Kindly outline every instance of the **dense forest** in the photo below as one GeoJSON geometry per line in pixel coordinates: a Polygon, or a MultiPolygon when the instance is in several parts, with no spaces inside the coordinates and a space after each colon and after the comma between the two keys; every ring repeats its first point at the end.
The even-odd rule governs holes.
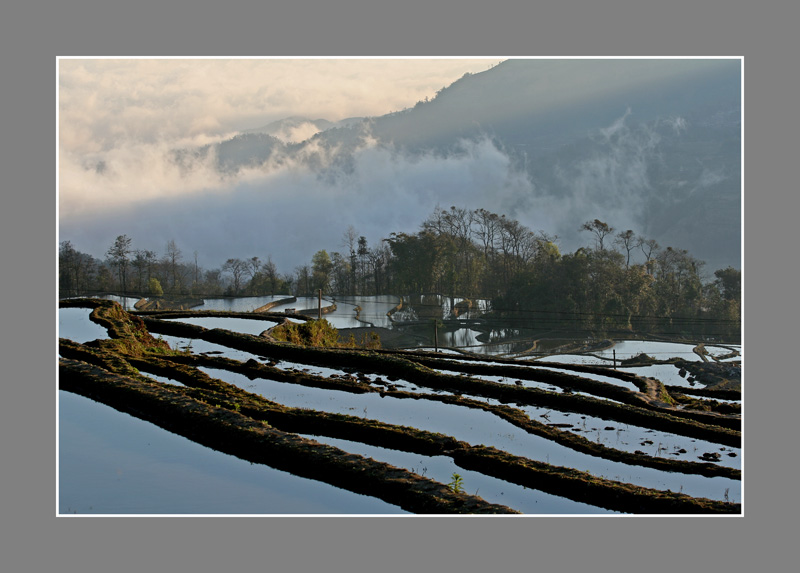
{"type": "Polygon", "coordinates": [[[61,298],[113,292],[133,296],[248,296],[278,294],[308,295],[321,289],[326,295],[413,295],[435,293],[472,299],[488,299],[496,317],[542,325],[565,324],[576,330],[628,330],[738,338],[740,333],[741,271],[730,267],[707,274],[702,263],[685,250],[661,247],[656,241],[636,234],[633,230],[619,230],[598,219],[582,224],[588,244],[572,253],[562,253],[555,236],[532,231],[515,220],[483,209],[436,208],[413,234],[393,233],[373,246],[351,226],[344,233],[340,251],[318,250],[309,261],[288,273],[280,273],[270,257],[228,258],[220,268],[204,269],[198,265],[198,253],[187,256],[173,240],[168,242],[163,254],[135,248],[131,237],[119,235],[101,260],[76,250],[68,239],[59,244],[59,291],[61,298]]]}

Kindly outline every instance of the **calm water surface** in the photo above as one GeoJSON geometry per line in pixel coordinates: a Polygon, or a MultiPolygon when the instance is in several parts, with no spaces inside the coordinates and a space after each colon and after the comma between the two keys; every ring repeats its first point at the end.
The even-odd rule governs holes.
{"type": "Polygon", "coordinates": [[[62,514],[404,514],[404,510],[375,498],[361,495],[218,452],[92,400],[64,391],[59,391],[59,439],[58,508],[62,514]]]}
{"type": "Polygon", "coordinates": [[[203,327],[209,329],[219,328],[249,335],[258,336],[264,331],[275,326],[278,321],[225,317],[187,317],[189,318],[167,319],[163,319],[165,320],[185,323],[203,327]]]}
{"type": "Polygon", "coordinates": [[[87,308],[74,307],[72,308],[59,308],[58,336],[61,338],[66,338],[82,344],[92,340],[109,338],[107,330],[103,327],[96,323],[91,321],[89,317],[93,309],[87,308]]]}
{"type": "Polygon", "coordinates": [[[507,482],[473,471],[459,467],[448,456],[427,456],[383,448],[367,444],[322,436],[305,435],[305,437],[340,448],[346,451],[375,459],[402,468],[446,484],[452,481],[454,473],[463,477],[463,486],[466,493],[476,495],[491,503],[502,504],[527,514],[559,514],[563,515],[584,514],[602,514],[619,513],[507,482]]]}
{"type": "Polygon", "coordinates": [[[575,451],[542,437],[530,434],[490,413],[464,407],[424,400],[400,399],[372,394],[357,395],[335,390],[325,390],[260,379],[251,380],[242,374],[202,367],[206,373],[286,406],[312,409],[332,413],[346,414],[445,434],[470,443],[497,447],[513,454],[561,466],[576,468],[598,476],[664,490],[681,491],[694,496],[722,499],[727,487],[732,501],[742,482],[720,477],[708,478],[702,476],[678,474],[615,462],[575,451]]]}
{"type": "Polygon", "coordinates": [[[233,312],[250,312],[270,302],[290,297],[292,295],[284,294],[282,295],[273,295],[250,297],[224,298],[214,298],[204,299],[204,305],[195,308],[195,310],[213,310],[233,312]]]}
{"type": "MultiPolygon", "coordinates": [[[[59,392],[60,420],[59,512],[64,513],[248,514],[325,513],[357,514],[404,513],[398,508],[369,497],[356,494],[222,454],[96,402],[65,392],[59,392]]],[[[486,413],[418,400],[401,400],[298,387],[267,381],[252,381],[229,372],[208,370],[211,374],[288,405],[352,414],[454,435],[469,442],[492,444],[517,454],[588,471],[609,478],[716,499],[740,500],[741,481],[675,474],[605,462],[528,435],[486,413]]],[[[682,446],[689,451],[678,459],[691,459],[705,451],[719,451],[719,446],[637,428],[603,430],[609,423],[599,419],[573,417],[576,432],[585,431],[584,436],[623,450],[639,449],[664,456],[682,446]],[[644,448],[637,442],[647,438],[655,443],[644,448]]],[[[532,497],[532,491],[455,468],[449,458],[425,461],[440,482],[455,472],[465,476],[493,502],[502,503],[529,513],[595,513],[602,510],[581,504],[564,507],[560,498],[532,497]]],[[[80,342],[108,337],[106,330],[88,319],[90,308],[59,309],[59,335],[80,342]]],[[[181,320],[204,326],[257,334],[273,324],[268,321],[210,318],[181,320]]],[[[240,361],[254,356],[206,341],[164,336],[173,348],[191,343],[193,353],[215,350],[240,361]]],[[[626,369],[673,384],[687,384],[672,365],[626,369]]],[[[414,455],[378,449],[375,458],[406,467],[414,455]]],[[[278,363],[285,368],[310,369],[324,375],[340,371],[295,363],[278,363]]],[[[736,458],[723,456],[725,465],[740,466],[740,449],[727,448],[736,458]]],[[[549,412],[550,421],[567,422],[569,413],[549,412]]],[[[345,449],[359,453],[370,447],[358,444],[345,449]]],[[[526,408],[532,418],[546,412],[540,409],[526,408]]],[[[253,308],[266,304],[262,297],[254,297],[253,308]]],[[[374,301],[379,309],[393,300],[374,301]]],[[[649,351],[634,347],[633,353],[649,351]]],[[[677,345],[683,351],[691,345],[677,345]]]]}

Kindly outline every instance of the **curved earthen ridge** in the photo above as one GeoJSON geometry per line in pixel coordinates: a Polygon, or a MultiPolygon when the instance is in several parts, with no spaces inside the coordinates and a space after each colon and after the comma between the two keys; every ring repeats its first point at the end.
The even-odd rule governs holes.
{"type": "Polygon", "coordinates": [[[204,365],[240,372],[250,377],[284,378],[284,382],[356,392],[376,392],[396,398],[432,399],[489,410],[531,433],[537,433],[578,450],[627,463],[645,465],[674,464],[674,471],[740,478],[740,471],[710,463],[682,462],[622,452],[588,442],[585,438],[530,420],[523,412],[506,405],[491,406],[464,396],[420,395],[386,387],[375,388],[355,377],[326,377],[298,372],[286,372],[254,360],[244,362],[172,350],[149,331],[199,338],[269,357],[335,367],[355,367],[366,372],[384,372],[410,379],[420,386],[502,397],[505,402],[546,401],[589,410],[604,406],[623,416],[635,415],[655,426],[661,422],[713,436],[719,443],[730,441],[739,448],[742,439],[739,432],[625,404],[488,382],[483,385],[464,376],[441,374],[403,354],[333,349],[302,348],[218,329],[211,329],[135,316],[122,310],[115,302],[94,300],[64,304],[94,308],[90,318],[106,327],[112,339],[80,344],[61,339],[60,387],[103,402],[214,448],[255,461],[319,480],[320,468],[331,468],[331,484],[383,499],[416,513],[507,513],[515,510],[452,491],[449,487],[414,474],[293,435],[303,433],[351,439],[400,450],[452,457],[457,465],[521,485],[617,511],[635,513],[741,513],[741,505],[650,489],[599,478],[578,470],[560,468],[490,448],[460,442],[451,437],[366,419],[286,407],[204,374],[195,366],[204,365]],[[164,375],[184,383],[185,387],[163,384],[146,377],[147,372],[164,375]],[[479,384],[467,389],[465,383],[479,384]]]}

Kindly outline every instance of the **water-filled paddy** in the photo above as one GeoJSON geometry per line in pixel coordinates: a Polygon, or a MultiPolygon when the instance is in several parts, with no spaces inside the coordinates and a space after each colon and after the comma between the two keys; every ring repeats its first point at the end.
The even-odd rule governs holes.
{"type": "Polygon", "coordinates": [[[731,492],[739,488],[740,482],[720,477],[709,478],[693,475],[678,474],[611,461],[578,452],[539,436],[532,435],[488,412],[425,400],[405,399],[382,397],[378,394],[353,394],[341,391],[303,387],[262,379],[251,380],[243,375],[218,369],[200,368],[210,375],[287,406],[355,416],[449,435],[471,444],[493,446],[513,454],[560,466],[577,468],[608,479],[624,481],[656,489],[679,491],[695,496],[721,500],[727,487],[731,492]]]}
{"type": "Polygon", "coordinates": [[[628,359],[643,353],[659,360],[666,360],[672,358],[681,358],[686,360],[697,361],[701,360],[700,356],[693,351],[696,345],[692,344],[688,344],[654,341],[628,340],[616,341],[613,348],[595,352],[595,354],[608,360],[612,360],[615,354],[618,361],[628,359]]]}
{"type": "MultiPolygon", "coordinates": [[[[63,416],[59,436],[64,439],[62,453],[72,458],[61,458],[63,491],[73,497],[60,497],[62,513],[281,513],[403,513],[397,508],[375,499],[378,505],[362,511],[350,504],[331,499],[332,508],[314,509],[300,503],[288,508],[270,505],[278,498],[297,499],[293,493],[255,493],[263,503],[255,507],[242,499],[257,491],[259,479],[238,474],[222,475],[213,467],[195,468],[196,460],[185,461],[174,454],[152,460],[145,455],[161,450],[149,447],[137,452],[125,446],[126,436],[119,437],[124,447],[112,446],[109,454],[100,445],[115,433],[104,428],[88,433],[79,425],[96,415],[92,409],[75,417],[63,416]],[[197,502],[216,487],[230,487],[243,494],[235,498],[197,502]],[[173,488],[159,484],[158,475],[177,476],[177,481],[185,480],[185,471],[197,477],[188,487],[173,488]],[[127,456],[137,463],[124,466],[121,475],[108,470],[127,456]],[[151,490],[165,489],[172,500],[166,502],[151,490]],[[79,466],[91,467],[96,477],[79,474],[79,466]],[[125,483],[103,484],[116,479],[125,483]],[[85,451],[86,443],[96,451],[85,451]]],[[[724,478],[707,478],[612,462],[573,450],[524,431],[488,412],[422,399],[402,399],[376,394],[360,395],[249,378],[220,370],[204,369],[214,376],[289,406],[350,415],[442,433],[473,444],[492,445],[516,455],[589,472],[602,477],[695,496],[737,502],[741,499],[741,481],[724,478]]],[[[670,459],[694,461],[705,452],[720,452],[719,465],[740,468],[742,451],[694,439],[567,412],[520,406],[530,417],[544,423],[571,424],[566,430],[616,449],[670,459]]],[[[446,456],[434,456],[426,460],[427,476],[446,484],[454,471],[465,477],[467,492],[473,494],[472,484],[487,501],[504,504],[529,513],[606,513],[600,509],[571,502],[572,510],[544,503],[548,495],[516,486],[473,472],[459,469],[446,456]]],[[[108,337],[105,329],[88,320],[88,309],[60,309],[59,324],[63,336],[79,342],[108,337]],[[81,322],[92,332],[82,335],[73,328],[81,322]]],[[[193,353],[212,352],[243,362],[258,356],[201,340],[161,335],[174,348],[189,348],[193,353]]],[[[256,334],[272,326],[274,322],[232,318],[213,323],[218,317],[179,320],[204,326],[256,334]]],[[[420,466],[420,456],[353,443],[343,449],[367,455],[401,467],[420,466]]],[[[344,370],[279,360],[277,367],[326,376],[346,374],[344,370]]],[[[261,466],[288,478],[269,477],[276,487],[295,492],[305,480],[261,466]]],[[[399,380],[390,382],[402,390],[433,394],[437,392],[399,380]]],[[[185,444],[207,449],[139,420],[136,421],[182,441],[173,447],[183,449],[185,444]]],[[[601,375],[574,373],[579,376],[622,385],[627,383],[601,375]]],[[[660,379],[654,367],[641,367],[627,371],[660,379]]],[[[684,382],[673,365],[664,365],[663,377],[669,374],[684,382]]],[[[516,379],[486,375],[485,379],[512,384],[516,379]]],[[[142,373],[161,383],[176,384],[171,379],[142,373]]],[[[520,367],[559,369],[521,362],[520,367]]],[[[306,503],[315,503],[316,489],[312,488],[306,503]]],[[[339,493],[319,494],[327,507],[328,495],[338,498],[339,493]]],[[[125,428],[117,417],[108,425],[125,428]]],[[[76,396],[60,391],[59,402],[64,403],[63,396],[76,396]]],[[[374,385],[377,375],[365,373],[374,385]]],[[[471,397],[492,404],[497,400],[471,397]]],[[[139,427],[132,432],[148,436],[139,427]]],[[[136,420],[109,408],[114,414],[136,420]]],[[[448,350],[441,354],[458,358],[448,350]]],[[[537,384],[523,380],[524,386],[537,384]]],[[[304,305],[293,303],[300,310],[304,305]]]]}
{"type": "Polygon", "coordinates": [[[188,350],[195,354],[210,353],[235,360],[245,361],[252,358],[256,358],[253,354],[246,352],[234,349],[215,343],[203,340],[169,335],[157,335],[157,337],[167,342],[172,349],[179,350],[188,350]]]}
{"type": "MultiPolygon", "coordinates": [[[[292,308],[298,311],[312,309],[318,309],[319,303],[318,297],[296,297],[296,301],[289,302],[278,305],[270,309],[270,312],[283,312],[287,309],[292,308]]],[[[323,298],[322,305],[324,307],[328,306],[332,303],[323,298]]]]}
{"type": "Polygon", "coordinates": [[[646,378],[653,378],[658,380],[667,385],[691,387],[686,378],[679,375],[679,368],[672,364],[658,364],[654,365],[633,367],[618,367],[618,370],[634,374],[646,378]]]}
{"type": "Polygon", "coordinates": [[[97,298],[114,301],[119,303],[124,309],[129,310],[133,310],[135,304],[141,299],[138,297],[124,297],[116,295],[112,295],[103,295],[97,298]]]}
{"type": "MultiPolygon", "coordinates": [[[[540,366],[533,364],[510,365],[529,368],[539,370],[572,374],[584,378],[599,381],[621,387],[636,392],[640,391],[638,387],[631,382],[610,376],[606,376],[599,374],[583,372],[575,372],[549,367],[540,366]]],[[[515,384],[518,380],[513,376],[497,376],[478,374],[473,374],[472,377],[495,382],[507,384],[515,384]]],[[[553,385],[545,383],[540,383],[528,380],[521,380],[522,384],[527,387],[539,387],[545,389],[550,389],[553,385]]],[[[480,362],[478,364],[485,365],[510,366],[506,363],[492,362],[480,362]]],[[[475,362],[464,360],[453,359],[449,362],[468,364],[475,364],[475,362]]],[[[439,371],[447,373],[447,369],[439,371]]]]}
{"type": "Polygon", "coordinates": [[[386,314],[401,302],[399,297],[388,295],[366,297],[336,296],[337,312],[326,316],[330,321],[331,317],[335,319],[344,316],[348,318],[353,317],[353,321],[345,326],[339,326],[334,323],[337,328],[366,326],[381,327],[391,327],[392,321],[386,314]],[[359,320],[354,319],[356,306],[360,307],[359,320]]]}
{"type": "Polygon", "coordinates": [[[90,320],[91,308],[72,307],[72,308],[59,308],[58,336],[62,338],[66,338],[79,343],[84,343],[92,340],[109,338],[107,330],[98,324],[90,320]]]}
{"type": "Polygon", "coordinates": [[[169,319],[164,319],[171,321],[181,322],[203,327],[209,329],[219,328],[229,330],[235,332],[257,336],[266,330],[273,327],[277,324],[277,320],[265,320],[227,317],[185,317],[187,318],[169,319]]]}
{"type": "Polygon", "coordinates": [[[210,310],[234,312],[250,312],[267,304],[274,301],[291,297],[287,294],[281,294],[279,295],[274,295],[250,297],[222,298],[208,298],[203,300],[203,305],[196,307],[196,310],[210,310]]]}
{"type": "Polygon", "coordinates": [[[718,464],[737,469],[741,469],[741,449],[722,445],[661,430],[646,428],[579,413],[562,411],[551,408],[532,406],[517,407],[526,413],[531,419],[550,424],[568,424],[572,427],[562,429],[579,434],[589,440],[614,449],[630,452],[642,451],[650,456],[695,462],[704,453],[721,452],[721,458],[718,464]],[[727,455],[732,453],[736,456],[727,455]]]}
{"type": "Polygon", "coordinates": [[[167,384],[179,386],[185,386],[182,383],[172,379],[164,376],[158,375],[143,371],[142,374],[155,381],[167,384]]]}
{"type": "Polygon", "coordinates": [[[616,341],[612,348],[595,351],[590,354],[560,354],[545,356],[540,359],[550,362],[569,364],[611,365],[616,355],[617,365],[621,361],[644,353],[658,360],[667,360],[673,358],[681,358],[688,361],[702,361],[701,357],[693,351],[696,345],[692,344],[635,340],[616,341]]]}
{"type": "Polygon", "coordinates": [[[58,501],[61,514],[404,514],[404,510],[375,498],[357,494],[320,482],[300,477],[259,464],[254,464],[216,451],[99,403],[68,392],[59,391],[59,446],[58,501]]]}
{"type": "Polygon", "coordinates": [[[365,456],[394,465],[443,483],[451,482],[455,473],[463,477],[464,489],[467,493],[477,495],[489,502],[505,505],[527,514],[559,514],[566,515],[583,514],[587,515],[620,513],[514,484],[457,466],[448,456],[428,456],[388,449],[352,441],[322,436],[303,435],[305,437],[334,446],[349,452],[365,456]]]}

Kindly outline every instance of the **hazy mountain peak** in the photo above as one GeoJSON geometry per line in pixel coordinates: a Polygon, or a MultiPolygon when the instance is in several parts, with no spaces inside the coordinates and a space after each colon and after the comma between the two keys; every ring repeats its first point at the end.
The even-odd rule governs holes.
{"type": "Polygon", "coordinates": [[[270,135],[279,139],[286,143],[298,143],[306,140],[318,133],[334,126],[335,124],[325,119],[311,119],[304,117],[294,116],[271,122],[263,126],[244,131],[243,133],[261,133],[270,135]]]}

